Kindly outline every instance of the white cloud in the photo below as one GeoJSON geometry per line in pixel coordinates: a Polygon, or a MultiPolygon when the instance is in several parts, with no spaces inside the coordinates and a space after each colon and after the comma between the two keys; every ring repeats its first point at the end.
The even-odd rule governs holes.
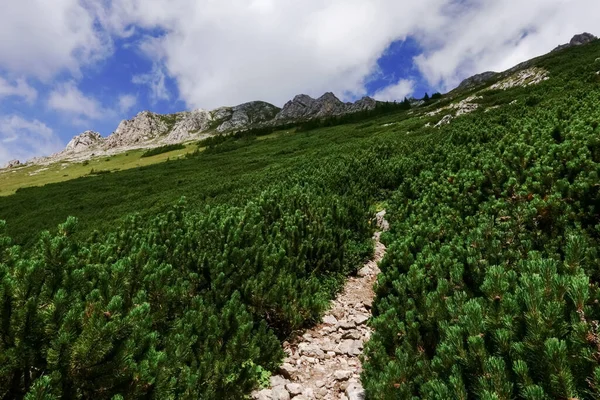
{"type": "Polygon", "coordinates": [[[96,16],[83,4],[89,0],[19,0],[3,2],[0,15],[0,67],[7,71],[36,77],[45,80],[49,80],[58,73],[66,69],[78,75],[81,65],[91,65],[112,51],[111,42],[105,31],[96,25],[96,16]]]}
{"type": "Polygon", "coordinates": [[[48,105],[51,109],[77,117],[85,117],[91,119],[100,119],[112,113],[111,111],[105,110],[99,102],[92,97],[88,97],[78,89],[74,80],[60,85],[58,88],[51,92],[48,98],[48,105]]]}
{"type": "MultiPolygon", "coordinates": [[[[296,94],[303,93],[318,96],[331,90],[344,99],[365,95],[365,82],[376,68],[378,58],[394,39],[400,39],[417,30],[423,24],[434,24],[438,16],[433,12],[443,4],[445,0],[427,0],[416,2],[389,0],[332,0],[325,2],[318,0],[262,0],[244,1],[238,0],[206,1],[184,0],[113,0],[109,11],[104,10],[102,22],[118,33],[133,24],[147,29],[161,29],[164,33],[158,38],[149,38],[142,43],[141,50],[156,62],[162,64],[168,74],[176,80],[180,97],[191,107],[207,108],[259,99],[281,104],[296,94]]],[[[160,79],[155,78],[153,87],[159,88],[160,79]]],[[[160,76],[159,69],[154,68],[152,76],[160,76]]],[[[153,90],[158,99],[160,91],[153,90]]]]}
{"type": "MultiPolygon", "coordinates": [[[[420,43],[424,52],[414,62],[430,83],[438,88],[449,88],[467,76],[488,69],[505,69],[518,62],[549,51],[555,46],[569,40],[571,35],[595,27],[600,5],[596,0],[425,0],[418,1],[398,0],[303,0],[224,0],[218,1],[176,0],[112,0],[107,8],[97,7],[96,12],[105,27],[116,34],[130,35],[133,26],[162,30],[158,38],[147,38],[139,48],[156,63],[164,66],[164,72],[176,80],[180,97],[191,107],[210,107],[260,99],[280,104],[301,92],[316,96],[330,90],[345,99],[365,94],[365,83],[377,68],[376,61],[392,41],[414,36],[420,43]]],[[[151,85],[154,99],[166,98],[161,69],[155,66],[150,74],[134,79],[151,85]]]]}
{"type": "Polygon", "coordinates": [[[525,2],[521,0],[472,0],[462,4],[458,4],[443,15],[439,24],[431,29],[424,29],[417,35],[426,51],[414,60],[429,83],[445,90],[452,89],[463,79],[474,74],[489,70],[500,71],[505,70],[521,62],[548,52],[558,45],[568,42],[573,34],[585,31],[598,34],[597,26],[600,3],[596,0],[529,0],[525,2]]]}
{"type": "Polygon", "coordinates": [[[129,112],[137,103],[137,97],[134,95],[128,94],[124,94],[120,96],[119,97],[118,104],[118,108],[121,114],[129,112]]]}
{"type": "MultiPolygon", "coordinates": [[[[11,96],[33,102],[37,91],[29,84],[37,79],[54,88],[57,75],[68,81],[49,93],[47,106],[70,116],[73,123],[115,116],[135,106],[133,98],[115,93],[110,107],[104,107],[95,97],[98,93],[79,91],[77,82],[86,67],[101,68],[100,61],[112,54],[115,38],[125,48],[136,48],[151,60],[153,67],[146,73],[126,77],[134,83],[147,86],[151,102],[174,99],[166,80],[174,79],[179,97],[190,107],[209,108],[260,99],[280,105],[300,92],[316,96],[330,90],[346,101],[366,94],[365,84],[377,73],[377,60],[393,41],[412,36],[420,45],[423,53],[414,59],[416,70],[436,89],[450,89],[467,76],[487,70],[503,70],[522,61],[549,51],[557,45],[568,41],[573,34],[588,31],[596,33],[600,2],[592,0],[302,0],[20,0],[5,2],[0,14],[0,73],[14,80],[0,79],[0,97],[11,96]]],[[[400,99],[411,92],[407,77],[375,93],[379,99],[400,99]]]]}
{"type": "Polygon", "coordinates": [[[409,97],[414,91],[415,81],[402,79],[395,84],[386,87],[376,92],[373,96],[376,100],[385,101],[402,101],[405,97],[409,97]]]}
{"type": "Polygon", "coordinates": [[[4,166],[7,162],[13,159],[17,159],[24,161],[41,154],[50,154],[61,150],[63,146],[61,141],[50,127],[37,120],[28,120],[16,115],[0,117],[0,167],[4,166]]]}
{"type": "Polygon", "coordinates": [[[38,94],[36,89],[30,86],[24,78],[18,79],[13,83],[10,82],[1,77],[0,78],[0,99],[11,96],[20,97],[27,101],[27,102],[32,103],[36,100],[38,94]]]}
{"type": "Polygon", "coordinates": [[[155,63],[151,73],[136,75],[132,77],[132,83],[142,85],[148,85],[151,101],[155,103],[159,100],[170,100],[170,94],[166,86],[166,75],[162,68],[159,64],[155,63]]]}

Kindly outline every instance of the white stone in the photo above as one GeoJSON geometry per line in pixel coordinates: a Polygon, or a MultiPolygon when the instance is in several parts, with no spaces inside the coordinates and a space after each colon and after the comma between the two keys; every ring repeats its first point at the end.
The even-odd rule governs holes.
{"type": "Polygon", "coordinates": [[[333,375],[336,380],[341,381],[345,381],[349,379],[353,375],[352,371],[346,370],[336,370],[333,375]]]}
{"type": "Polygon", "coordinates": [[[365,315],[358,315],[354,318],[354,322],[357,326],[365,324],[368,321],[369,317],[365,315]]]}
{"type": "Polygon", "coordinates": [[[275,375],[270,377],[270,385],[273,387],[279,386],[283,386],[288,383],[288,381],[282,377],[277,375],[275,375]]]}
{"type": "Polygon", "coordinates": [[[285,363],[280,366],[279,371],[280,374],[287,379],[291,379],[294,373],[295,373],[295,369],[292,364],[287,363],[285,363]]]}
{"type": "Polygon", "coordinates": [[[348,400],[364,400],[365,398],[365,392],[362,386],[358,383],[350,383],[346,389],[346,394],[348,398],[348,400]]]}
{"type": "Polygon", "coordinates": [[[291,398],[290,394],[289,393],[282,384],[281,386],[277,386],[272,389],[272,396],[273,400],[290,400],[291,398]]]}
{"type": "Polygon", "coordinates": [[[347,330],[352,329],[356,326],[354,321],[350,320],[343,320],[339,322],[337,326],[342,329],[347,330]]]}
{"type": "Polygon", "coordinates": [[[255,393],[253,397],[258,400],[271,400],[273,399],[272,394],[272,390],[268,389],[265,389],[255,393]]]}
{"type": "Polygon", "coordinates": [[[290,383],[285,386],[285,387],[292,397],[302,394],[303,390],[303,389],[302,385],[295,383],[290,383]]]}

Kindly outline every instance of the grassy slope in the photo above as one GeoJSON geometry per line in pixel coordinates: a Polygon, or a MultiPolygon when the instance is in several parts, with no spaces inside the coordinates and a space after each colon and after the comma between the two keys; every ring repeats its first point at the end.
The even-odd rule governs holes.
{"type": "Polygon", "coordinates": [[[46,166],[34,165],[16,169],[4,170],[0,171],[0,196],[7,196],[15,193],[18,189],[27,187],[42,186],[47,184],[67,181],[88,175],[92,169],[96,170],[104,170],[117,171],[146,166],[166,161],[168,159],[175,159],[195,150],[195,146],[189,143],[185,149],[177,150],[150,157],[141,158],[141,156],[146,150],[142,149],[138,150],[134,150],[108,157],[95,158],[85,164],[81,162],[75,163],[57,163],[46,166]]]}
{"type": "MultiPolygon", "coordinates": [[[[192,158],[173,160],[174,156],[189,149],[140,160],[141,151],[112,157],[109,161],[95,161],[84,167],[80,164],[70,166],[63,170],[58,166],[33,177],[27,177],[28,169],[23,169],[7,178],[10,185],[5,186],[0,175],[0,193],[12,191],[23,185],[38,185],[88,174],[91,169],[119,169],[123,171],[101,176],[88,176],[44,186],[21,189],[14,195],[0,198],[0,219],[7,220],[10,235],[20,243],[30,243],[41,230],[53,228],[70,215],[79,217],[84,231],[92,229],[106,230],[122,217],[133,212],[141,212],[150,215],[165,208],[182,196],[187,196],[191,207],[199,207],[206,203],[229,202],[233,192],[244,191],[248,186],[260,191],[276,180],[285,180],[291,171],[310,164],[310,160],[317,158],[324,164],[342,162],[340,159],[375,143],[399,143],[412,136],[438,134],[440,130],[424,127],[427,122],[436,123],[445,113],[430,118],[423,114],[451,101],[447,98],[428,106],[356,123],[298,133],[290,131],[279,132],[253,141],[242,140],[224,147],[227,151],[214,154],[202,154],[192,158]],[[144,166],[144,162],[153,163],[171,158],[171,161],[144,166]]],[[[555,89],[577,79],[587,70],[599,51],[600,43],[567,50],[538,59],[535,63],[550,70],[552,79],[535,87],[517,88],[506,91],[479,92],[483,97],[479,102],[487,107],[501,105],[505,107],[516,98],[520,102],[514,107],[520,107],[533,96],[562,95],[555,89]]],[[[463,93],[453,93],[452,102],[459,101],[486,87],[485,86],[463,93]]],[[[492,110],[488,115],[493,116],[498,110],[492,110]]]]}
{"type": "Polygon", "coordinates": [[[10,234],[20,243],[27,243],[41,230],[55,227],[70,215],[80,218],[83,230],[90,229],[106,230],[117,220],[130,213],[143,210],[144,214],[152,214],[172,204],[182,196],[187,196],[190,207],[198,207],[206,203],[228,202],[235,191],[244,191],[248,186],[260,191],[275,180],[286,179],[287,172],[302,167],[316,157],[324,163],[334,163],[343,155],[359,149],[373,139],[381,136],[390,139],[406,136],[406,126],[397,124],[383,129],[381,125],[397,120],[399,116],[389,116],[367,124],[347,125],[301,133],[279,133],[253,141],[242,141],[227,152],[203,155],[125,170],[106,175],[85,177],[39,187],[22,188],[15,195],[0,198],[0,218],[7,220],[10,234]]]}

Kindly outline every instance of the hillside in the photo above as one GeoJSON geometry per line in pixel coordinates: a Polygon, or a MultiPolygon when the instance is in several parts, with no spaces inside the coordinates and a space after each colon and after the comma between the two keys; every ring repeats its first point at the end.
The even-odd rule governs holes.
{"type": "Polygon", "coordinates": [[[406,107],[389,105],[370,110],[305,119],[283,126],[259,126],[201,140],[156,156],[169,161],[23,189],[0,199],[0,218],[4,219],[0,242],[0,398],[180,398],[241,399],[269,380],[285,356],[280,345],[305,327],[317,323],[348,275],[353,275],[372,254],[373,214],[385,207],[391,230],[380,235],[388,250],[381,263],[369,327],[374,331],[365,346],[362,380],[368,399],[454,398],[511,399],[594,398],[600,397],[600,273],[600,130],[600,40],[570,45],[504,72],[481,75],[440,98],[406,107]]]}

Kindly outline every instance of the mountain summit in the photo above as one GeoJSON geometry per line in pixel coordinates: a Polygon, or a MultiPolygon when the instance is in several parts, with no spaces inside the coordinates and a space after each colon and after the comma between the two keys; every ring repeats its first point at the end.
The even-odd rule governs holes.
{"type": "Polygon", "coordinates": [[[557,51],[566,48],[587,44],[597,39],[598,39],[595,35],[585,32],[584,33],[578,34],[573,36],[569,43],[561,45],[556,47],[553,51],[557,51]]]}
{"type": "Polygon", "coordinates": [[[283,109],[262,101],[252,101],[232,107],[221,107],[210,111],[201,109],[164,115],[146,111],[139,112],[133,119],[122,121],[111,135],[104,137],[94,131],[86,131],[72,139],[63,151],[48,157],[32,160],[37,164],[47,164],[62,160],[80,161],[102,154],[106,155],[119,153],[138,148],[148,148],[203,139],[209,136],[254,128],[267,127],[349,114],[374,109],[377,103],[373,98],[365,97],[354,103],[344,103],[329,91],[317,99],[304,94],[298,95],[284,105],[283,109]]]}

